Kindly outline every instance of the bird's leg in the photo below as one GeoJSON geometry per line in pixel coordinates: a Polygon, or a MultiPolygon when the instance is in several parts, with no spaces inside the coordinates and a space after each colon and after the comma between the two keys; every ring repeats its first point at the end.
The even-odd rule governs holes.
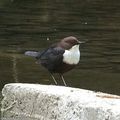
{"type": "Polygon", "coordinates": [[[59,74],[65,86],[67,86],[67,85],[64,78],[62,74],[59,74]]]}
{"type": "Polygon", "coordinates": [[[57,82],[55,78],[52,73],[50,73],[52,78],[53,79],[55,84],[57,85],[57,82]]]}

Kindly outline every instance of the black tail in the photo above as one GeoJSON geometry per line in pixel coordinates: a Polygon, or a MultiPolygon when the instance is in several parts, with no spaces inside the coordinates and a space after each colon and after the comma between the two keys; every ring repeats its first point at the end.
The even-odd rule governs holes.
{"type": "Polygon", "coordinates": [[[38,55],[38,52],[32,51],[27,51],[26,50],[25,55],[35,57],[35,59],[38,55]]]}

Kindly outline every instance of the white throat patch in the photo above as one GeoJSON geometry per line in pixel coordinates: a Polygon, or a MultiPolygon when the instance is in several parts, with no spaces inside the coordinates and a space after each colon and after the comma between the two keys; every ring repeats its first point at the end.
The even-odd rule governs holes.
{"type": "Polygon", "coordinates": [[[71,49],[67,50],[65,50],[65,53],[63,55],[63,62],[69,64],[78,64],[80,59],[80,54],[79,45],[74,45],[71,49]]]}

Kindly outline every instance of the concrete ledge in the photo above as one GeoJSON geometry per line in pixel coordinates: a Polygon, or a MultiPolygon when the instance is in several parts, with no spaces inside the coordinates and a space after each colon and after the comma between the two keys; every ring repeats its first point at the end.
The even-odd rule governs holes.
{"type": "Polygon", "coordinates": [[[2,91],[2,94],[4,97],[2,101],[2,106],[1,110],[2,114],[2,120],[120,120],[120,96],[113,95],[101,93],[94,93],[96,92],[86,90],[67,87],[57,86],[46,85],[28,84],[19,84],[15,83],[13,84],[9,84],[5,85],[2,91]]]}

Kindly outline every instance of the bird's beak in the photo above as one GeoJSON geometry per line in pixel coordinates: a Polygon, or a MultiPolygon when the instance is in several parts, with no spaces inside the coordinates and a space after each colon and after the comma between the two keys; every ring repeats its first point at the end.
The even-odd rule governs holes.
{"type": "Polygon", "coordinates": [[[85,41],[78,41],[78,45],[79,44],[85,43],[85,41]]]}

